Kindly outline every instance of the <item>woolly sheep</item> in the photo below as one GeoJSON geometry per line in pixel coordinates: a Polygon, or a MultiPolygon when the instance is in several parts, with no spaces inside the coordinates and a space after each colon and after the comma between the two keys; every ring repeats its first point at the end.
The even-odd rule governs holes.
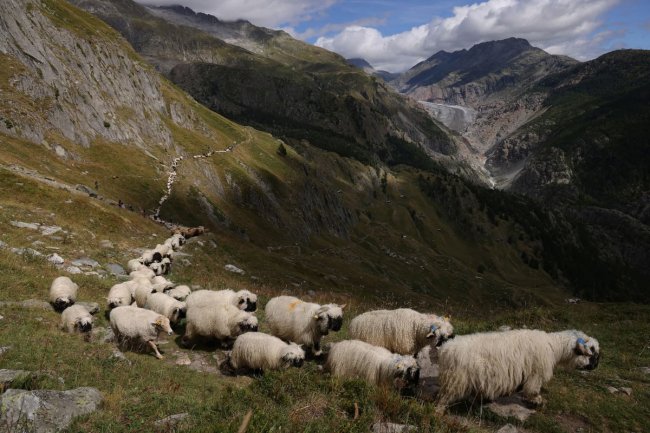
{"type": "Polygon", "coordinates": [[[127,269],[131,272],[137,271],[147,267],[138,259],[132,259],[128,261],[127,265],[127,269]]]}
{"type": "Polygon", "coordinates": [[[80,332],[84,333],[89,332],[92,328],[93,317],[85,307],[80,305],[73,305],[66,308],[61,315],[61,319],[60,328],[69,333],[80,332]]]}
{"type": "Polygon", "coordinates": [[[109,310],[120,306],[126,306],[130,305],[133,301],[132,296],[132,291],[131,287],[130,282],[123,282],[125,283],[120,283],[113,286],[110,288],[107,298],[107,307],[109,310]]]}
{"type": "Polygon", "coordinates": [[[160,254],[164,259],[165,257],[169,258],[173,252],[173,248],[169,244],[163,243],[164,244],[159,244],[155,247],[154,251],[160,253],[160,254]]]}
{"type": "Polygon", "coordinates": [[[155,276],[151,281],[155,291],[161,293],[162,293],[171,289],[175,286],[174,285],[173,283],[162,276],[155,276]]]}
{"type": "Polygon", "coordinates": [[[199,290],[191,293],[186,300],[189,309],[195,306],[204,306],[213,305],[230,304],[242,310],[250,312],[255,311],[257,307],[257,296],[246,289],[235,292],[229,289],[217,291],[205,290],[199,290]]]}
{"type": "Polygon", "coordinates": [[[315,356],[320,356],[322,352],[320,345],[320,341],[323,336],[328,334],[330,330],[339,331],[342,325],[344,305],[340,306],[335,304],[322,305],[304,302],[297,298],[289,296],[281,296],[270,299],[265,308],[265,317],[272,334],[286,341],[292,341],[310,348],[315,356]]]}
{"type": "Polygon", "coordinates": [[[377,310],[364,313],[351,320],[349,332],[350,338],[364,341],[373,345],[384,347],[390,351],[404,355],[417,353],[425,346],[430,343],[434,345],[439,346],[448,339],[454,337],[453,328],[448,319],[431,314],[423,314],[413,310],[404,308],[393,310],[377,310]]]}
{"type": "Polygon", "coordinates": [[[540,394],[541,387],[552,378],[554,368],[558,365],[580,369],[594,369],[598,365],[600,353],[599,342],[580,331],[572,330],[552,333],[536,330],[512,330],[510,331],[480,333],[462,336],[448,342],[439,349],[440,388],[439,399],[439,412],[443,412],[450,403],[472,396],[476,396],[489,400],[514,393],[521,387],[526,400],[534,404],[541,404],[543,400],[540,394]]]}
{"type": "Polygon", "coordinates": [[[171,262],[169,258],[165,257],[160,262],[156,262],[152,263],[148,266],[151,271],[153,271],[154,275],[156,276],[165,275],[169,272],[170,268],[171,262]]]}
{"type": "Polygon", "coordinates": [[[414,357],[409,355],[406,356],[392,353],[385,348],[376,346],[357,340],[347,340],[333,344],[327,358],[325,369],[335,376],[345,378],[361,378],[375,385],[394,386],[398,388],[416,384],[419,378],[419,368],[414,357]]]}
{"type": "Polygon", "coordinates": [[[135,302],[138,307],[143,308],[148,298],[151,294],[155,292],[153,285],[149,282],[145,280],[140,280],[136,282],[133,294],[133,298],[135,302]]]}
{"type": "Polygon", "coordinates": [[[131,279],[143,278],[151,280],[152,278],[156,276],[155,272],[150,269],[145,267],[140,269],[136,271],[131,272],[129,275],[131,279]]]}
{"type": "Polygon", "coordinates": [[[145,250],[141,256],[139,261],[145,265],[145,266],[149,266],[152,263],[161,261],[163,257],[162,257],[161,253],[154,250],[145,250]]]}
{"type": "Polygon", "coordinates": [[[164,293],[179,301],[185,301],[192,292],[190,288],[186,285],[180,285],[164,291],[164,293]]]}
{"type": "Polygon", "coordinates": [[[264,333],[256,332],[249,332],[239,336],[236,340],[229,358],[230,365],[235,369],[268,370],[277,370],[292,367],[301,367],[305,358],[305,352],[300,346],[294,343],[287,343],[276,337],[264,333]]]}
{"type": "Polygon", "coordinates": [[[121,306],[110,311],[110,325],[118,339],[122,341],[127,340],[140,340],[150,346],[155,351],[155,356],[159,359],[163,358],[158,349],[155,342],[160,332],[165,332],[169,335],[173,334],[168,318],[153,311],[131,306],[121,306]]]}
{"type": "Polygon", "coordinates": [[[70,278],[63,276],[56,278],[51,284],[49,292],[49,298],[50,302],[57,311],[62,311],[69,306],[75,303],[78,289],[78,285],[73,282],[70,278]]]}
{"type": "Polygon", "coordinates": [[[185,244],[185,239],[183,235],[179,233],[176,233],[165,241],[165,244],[170,246],[173,250],[177,250],[182,246],[185,244]]]}
{"type": "Polygon", "coordinates": [[[196,336],[206,337],[219,340],[226,343],[244,333],[251,331],[257,331],[258,325],[257,319],[252,313],[243,311],[230,304],[222,304],[220,305],[205,307],[188,307],[187,312],[185,333],[182,339],[182,343],[187,346],[190,341],[196,336]]]}
{"type": "Polygon", "coordinates": [[[163,315],[169,319],[171,324],[175,324],[186,315],[186,307],[185,303],[177,301],[177,300],[163,293],[153,293],[147,297],[147,299],[144,308],[151,310],[163,315]]]}
{"type": "Polygon", "coordinates": [[[200,226],[198,227],[189,228],[185,227],[179,227],[174,230],[174,234],[179,234],[183,236],[184,238],[189,239],[189,238],[201,235],[205,232],[204,226],[200,226]]]}

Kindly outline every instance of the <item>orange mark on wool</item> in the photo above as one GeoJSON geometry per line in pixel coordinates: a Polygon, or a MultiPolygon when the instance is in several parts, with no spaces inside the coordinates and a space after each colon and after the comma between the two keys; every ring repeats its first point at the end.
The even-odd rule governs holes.
{"type": "Polygon", "coordinates": [[[298,300],[290,302],[288,307],[290,311],[294,311],[296,308],[298,304],[302,303],[302,301],[298,300]]]}

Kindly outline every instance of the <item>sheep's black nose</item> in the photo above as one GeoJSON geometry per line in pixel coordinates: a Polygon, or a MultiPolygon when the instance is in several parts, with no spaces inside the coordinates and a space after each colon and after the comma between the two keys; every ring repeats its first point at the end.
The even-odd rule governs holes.
{"type": "Polygon", "coordinates": [[[332,318],[330,322],[330,329],[332,329],[334,331],[338,331],[341,329],[342,325],[342,318],[332,318]]]}
{"type": "Polygon", "coordinates": [[[87,332],[91,330],[92,326],[92,324],[90,323],[82,323],[80,326],[81,331],[83,332],[87,332]]]}
{"type": "Polygon", "coordinates": [[[304,361],[303,359],[299,358],[298,359],[294,359],[293,364],[296,367],[301,367],[303,365],[304,361]]]}
{"type": "Polygon", "coordinates": [[[256,302],[249,302],[246,307],[245,310],[245,311],[250,312],[256,311],[257,307],[256,304],[257,306],[256,302]]]}

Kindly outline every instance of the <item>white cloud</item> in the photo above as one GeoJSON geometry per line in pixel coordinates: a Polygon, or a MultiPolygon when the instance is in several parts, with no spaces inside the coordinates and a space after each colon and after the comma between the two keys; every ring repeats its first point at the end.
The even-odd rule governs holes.
{"type": "Polygon", "coordinates": [[[161,6],[182,4],[194,10],[213,15],[223,20],[229,20],[246,19],[257,25],[274,28],[295,25],[301,22],[309,21],[315,16],[330,8],[338,0],[212,0],[135,0],[141,3],[161,6]]]}
{"type": "Polygon", "coordinates": [[[385,36],[372,27],[351,26],[332,37],[320,37],[315,44],[348,57],[363,57],[376,68],[392,71],[401,71],[441,50],[451,51],[470,47],[476,43],[513,37],[527,38],[533,45],[546,49],[555,54],[567,54],[583,60],[598,54],[598,46],[612,35],[607,32],[596,33],[602,25],[601,16],[620,0],[489,0],[485,2],[453,8],[453,15],[447,18],[434,18],[428,23],[394,35],[385,36]]]}

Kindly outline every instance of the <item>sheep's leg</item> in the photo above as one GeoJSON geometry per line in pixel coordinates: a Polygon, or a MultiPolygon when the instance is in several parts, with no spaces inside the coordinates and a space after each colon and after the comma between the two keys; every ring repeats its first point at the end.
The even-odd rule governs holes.
{"type": "Polygon", "coordinates": [[[323,352],[322,351],[320,343],[320,340],[314,342],[312,347],[313,355],[317,357],[322,355],[323,352]]]}
{"type": "Polygon", "coordinates": [[[544,403],[541,393],[541,380],[536,378],[532,378],[527,380],[522,389],[523,393],[523,400],[528,403],[534,406],[540,406],[544,403]]]}
{"type": "Polygon", "coordinates": [[[187,323],[186,327],[185,332],[181,340],[181,344],[185,347],[188,347],[192,339],[193,335],[193,327],[191,323],[187,323]]]}
{"type": "Polygon", "coordinates": [[[160,353],[155,342],[151,340],[147,342],[153,349],[155,353],[155,356],[159,359],[163,359],[164,357],[160,353]]]}

